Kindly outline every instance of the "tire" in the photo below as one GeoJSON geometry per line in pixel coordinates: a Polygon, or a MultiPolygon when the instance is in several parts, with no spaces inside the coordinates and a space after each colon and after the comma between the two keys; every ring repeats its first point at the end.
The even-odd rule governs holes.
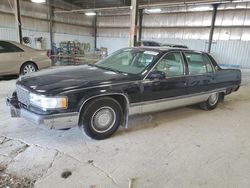
{"type": "Polygon", "coordinates": [[[28,73],[36,72],[38,70],[37,66],[33,63],[30,62],[28,63],[23,64],[20,70],[20,74],[23,75],[30,74],[28,73]]]}
{"type": "Polygon", "coordinates": [[[212,110],[216,108],[220,100],[221,96],[221,94],[219,93],[215,93],[211,94],[206,102],[200,103],[200,108],[204,110],[212,110]]]}
{"type": "Polygon", "coordinates": [[[117,101],[110,97],[101,97],[103,98],[99,98],[92,101],[84,108],[80,114],[80,126],[88,136],[94,139],[99,140],[105,139],[108,138],[115,133],[121,124],[123,118],[123,112],[121,106],[117,101]]]}

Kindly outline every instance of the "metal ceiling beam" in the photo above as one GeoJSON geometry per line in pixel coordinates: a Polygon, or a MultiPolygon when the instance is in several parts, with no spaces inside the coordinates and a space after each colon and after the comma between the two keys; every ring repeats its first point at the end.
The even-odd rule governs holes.
{"type": "MultiPolygon", "coordinates": [[[[237,3],[242,2],[238,0],[237,1],[227,0],[178,0],[180,1],[167,2],[156,4],[147,4],[139,5],[139,9],[151,8],[160,7],[175,7],[191,5],[202,5],[211,4],[209,5],[216,4],[237,3]]],[[[81,13],[93,11],[94,12],[98,12],[110,10],[130,10],[131,6],[117,6],[113,7],[96,8],[84,9],[78,9],[67,11],[55,11],[55,13],[81,13]]],[[[250,2],[250,0],[244,0],[246,1],[241,1],[244,2],[250,2]]]]}
{"type": "Polygon", "coordinates": [[[131,0],[91,0],[93,1],[87,0],[63,0],[70,3],[76,6],[80,6],[82,8],[102,8],[107,7],[122,6],[129,5],[131,4],[127,2],[131,0]]]}
{"type": "Polygon", "coordinates": [[[212,5],[213,4],[218,4],[231,3],[234,1],[230,0],[178,0],[180,1],[175,1],[167,3],[151,4],[142,5],[138,6],[141,8],[145,8],[162,7],[174,7],[190,5],[204,5],[208,4],[212,5]]]}
{"type": "Polygon", "coordinates": [[[108,10],[115,10],[113,9],[118,10],[129,10],[130,8],[130,6],[118,6],[120,7],[115,7],[101,8],[97,8],[85,9],[81,9],[66,11],[55,11],[55,13],[79,13],[83,12],[81,13],[88,12],[92,12],[90,11],[94,12],[98,12],[108,10]]]}
{"type": "Polygon", "coordinates": [[[73,3],[69,3],[64,0],[53,0],[52,6],[56,8],[67,10],[77,9],[81,8],[83,8],[78,6],[71,4],[73,3]]]}

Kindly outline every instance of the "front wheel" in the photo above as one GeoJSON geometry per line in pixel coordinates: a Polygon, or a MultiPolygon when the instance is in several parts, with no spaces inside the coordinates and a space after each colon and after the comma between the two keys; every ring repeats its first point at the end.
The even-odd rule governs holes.
{"type": "Polygon", "coordinates": [[[220,93],[214,93],[212,94],[211,94],[206,102],[200,103],[200,108],[206,110],[212,110],[216,108],[219,102],[220,97],[220,93]]]}
{"type": "Polygon", "coordinates": [[[123,112],[121,106],[117,101],[110,97],[101,97],[103,98],[99,98],[92,101],[85,107],[81,113],[80,118],[80,125],[83,129],[87,135],[94,139],[101,140],[101,139],[105,139],[111,136],[119,127],[121,125],[123,112]]]}

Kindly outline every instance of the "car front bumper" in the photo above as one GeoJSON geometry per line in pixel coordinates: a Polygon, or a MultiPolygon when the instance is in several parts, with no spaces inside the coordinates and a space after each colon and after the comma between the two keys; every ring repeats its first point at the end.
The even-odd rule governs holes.
{"type": "Polygon", "coordinates": [[[43,125],[49,128],[50,129],[66,129],[78,126],[79,117],[79,113],[77,112],[69,113],[65,113],[50,115],[42,115],[36,114],[27,110],[23,108],[19,108],[17,104],[17,99],[12,97],[13,98],[7,98],[6,104],[10,107],[10,111],[11,117],[19,117],[24,118],[38,125],[43,125]]]}

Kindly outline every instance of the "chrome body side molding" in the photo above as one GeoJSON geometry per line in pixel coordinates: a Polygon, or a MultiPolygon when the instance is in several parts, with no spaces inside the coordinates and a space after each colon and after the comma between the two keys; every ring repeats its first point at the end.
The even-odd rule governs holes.
{"type": "Polygon", "coordinates": [[[190,105],[195,104],[206,101],[212,93],[223,92],[224,92],[225,94],[226,90],[225,88],[221,89],[205,92],[200,93],[196,94],[181,96],[177,97],[167,98],[156,100],[143,102],[139,103],[130,104],[129,115],[133,115],[146,113],[159,111],[171,109],[181,107],[190,105]]]}

